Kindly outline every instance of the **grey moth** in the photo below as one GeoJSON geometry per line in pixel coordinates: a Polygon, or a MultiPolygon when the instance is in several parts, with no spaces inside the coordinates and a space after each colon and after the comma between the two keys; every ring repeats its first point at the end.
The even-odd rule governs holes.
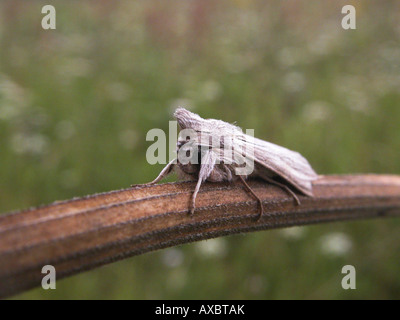
{"type": "Polygon", "coordinates": [[[215,182],[230,181],[241,181],[246,188],[258,201],[260,205],[260,218],[264,211],[263,204],[261,200],[245,181],[249,178],[259,178],[282,188],[292,195],[298,205],[300,201],[294,190],[313,198],[312,183],[318,176],[309,163],[301,154],[269,142],[258,139],[244,133],[239,127],[221,120],[211,119],[203,119],[198,115],[180,107],[175,110],[174,117],[176,118],[182,132],[186,131],[186,135],[179,135],[177,143],[177,158],[167,164],[155,180],[148,184],[155,184],[175,170],[181,180],[198,180],[191,199],[190,213],[195,212],[196,198],[202,183],[206,181],[215,182]],[[239,171],[249,164],[253,165],[251,173],[239,171]]]}

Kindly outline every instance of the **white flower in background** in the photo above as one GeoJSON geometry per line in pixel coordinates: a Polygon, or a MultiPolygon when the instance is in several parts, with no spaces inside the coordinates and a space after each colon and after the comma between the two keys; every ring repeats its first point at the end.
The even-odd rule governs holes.
{"type": "Polygon", "coordinates": [[[6,75],[0,74],[0,120],[12,120],[20,115],[30,103],[30,97],[29,92],[25,89],[21,87],[16,83],[9,79],[6,75]]]}
{"type": "Polygon", "coordinates": [[[303,227],[294,226],[296,227],[292,227],[280,230],[281,235],[285,238],[288,239],[293,240],[297,240],[303,238],[305,233],[305,228],[303,227]]]}
{"type": "Polygon", "coordinates": [[[343,33],[341,29],[337,27],[337,21],[326,21],[323,26],[318,30],[320,30],[318,34],[310,38],[312,39],[308,46],[311,53],[317,55],[323,55],[327,54],[339,45],[341,39],[343,39],[343,33]]]}
{"type": "Polygon", "coordinates": [[[353,111],[367,113],[370,111],[371,106],[371,102],[368,95],[372,91],[378,92],[381,88],[386,89],[389,87],[386,82],[378,75],[374,75],[374,81],[378,82],[374,84],[366,80],[359,76],[352,76],[348,75],[340,78],[335,85],[335,89],[345,102],[349,109],[353,111]]]}
{"type": "Polygon", "coordinates": [[[206,80],[202,85],[201,94],[204,99],[208,101],[213,101],[219,97],[222,91],[221,85],[216,81],[214,80],[206,80]]]}
{"type": "Polygon", "coordinates": [[[360,91],[353,91],[346,97],[348,106],[352,111],[367,113],[371,110],[370,109],[369,104],[370,104],[369,100],[367,96],[364,92],[360,91]]]}
{"type": "Polygon", "coordinates": [[[305,78],[303,74],[299,72],[294,71],[289,73],[288,73],[284,76],[282,86],[283,84],[284,89],[289,92],[298,92],[304,89],[306,82],[305,78]]]}
{"type": "Polygon", "coordinates": [[[330,115],[331,111],[330,113],[331,106],[330,104],[324,101],[312,101],[310,102],[304,106],[303,116],[306,121],[313,122],[323,121],[328,119],[330,115]]]}
{"type": "Polygon", "coordinates": [[[29,154],[38,155],[43,154],[48,151],[48,147],[49,141],[47,137],[41,134],[32,134],[28,135],[26,134],[18,133],[12,137],[11,142],[11,146],[15,153],[22,154],[29,154]]]}
{"type": "Polygon", "coordinates": [[[196,243],[196,249],[202,256],[207,258],[220,257],[224,257],[227,253],[227,244],[225,240],[221,238],[218,238],[214,239],[206,240],[196,243]]]}
{"type": "Polygon", "coordinates": [[[175,248],[170,248],[162,251],[161,256],[162,263],[167,267],[171,268],[175,268],[179,266],[183,263],[184,257],[182,250],[175,248]]]}
{"type": "Polygon", "coordinates": [[[320,247],[322,252],[329,255],[336,256],[341,256],[345,255],[351,250],[352,246],[352,241],[346,234],[338,232],[336,233],[331,233],[324,236],[320,239],[320,247]]]}
{"type": "Polygon", "coordinates": [[[299,48],[295,48],[285,47],[278,52],[278,59],[280,63],[283,67],[290,67],[296,64],[298,59],[298,52],[299,48]]]}

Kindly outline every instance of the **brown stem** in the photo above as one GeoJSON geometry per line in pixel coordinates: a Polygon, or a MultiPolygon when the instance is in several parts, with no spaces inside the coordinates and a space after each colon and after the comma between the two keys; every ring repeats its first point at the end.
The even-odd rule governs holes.
{"type": "Polygon", "coordinates": [[[199,240],[243,232],[335,221],[392,216],[400,216],[400,176],[378,175],[346,175],[342,176],[321,176],[314,184],[314,198],[300,196],[301,206],[294,204],[292,197],[278,187],[266,184],[260,181],[249,181],[249,185],[263,201],[265,212],[260,220],[256,220],[259,210],[258,204],[246,191],[241,184],[213,183],[204,183],[197,198],[197,207],[194,215],[188,215],[188,209],[195,184],[191,182],[136,186],[127,190],[116,191],[55,203],[48,206],[0,216],[0,297],[6,297],[41,284],[43,275],[41,271],[44,265],[53,265],[56,269],[58,279],[122,259],[154,250],[199,240]]]}

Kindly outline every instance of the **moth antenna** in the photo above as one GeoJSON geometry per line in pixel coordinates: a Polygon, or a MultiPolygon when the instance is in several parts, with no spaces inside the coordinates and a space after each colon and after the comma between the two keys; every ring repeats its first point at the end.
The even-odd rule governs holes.
{"type": "Polygon", "coordinates": [[[255,193],[250,187],[241,175],[239,175],[239,177],[241,181],[249,192],[257,199],[260,205],[260,212],[258,218],[257,216],[257,221],[261,218],[264,212],[264,207],[262,201],[255,193]]]}

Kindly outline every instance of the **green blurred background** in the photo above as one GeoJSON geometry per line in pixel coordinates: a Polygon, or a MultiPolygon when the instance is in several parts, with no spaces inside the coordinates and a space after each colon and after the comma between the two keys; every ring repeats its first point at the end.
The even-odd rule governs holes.
{"type": "MultiPolygon", "coordinates": [[[[174,109],[179,105],[187,107],[204,117],[219,118],[255,130],[255,136],[301,152],[319,173],[400,173],[399,149],[400,95],[400,1],[317,1],[313,0],[259,1],[244,0],[228,1],[193,0],[189,1],[3,1],[0,6],[0,212],[12,211],[68,198],[123,188],[152,180],[163,167],[146,163],[146,132],[153,128],[167,129],[174,109]],[[357,11],[357,29],[347,31],[341,28],[342,6],[353,3],[357,11]],[[54,4],[57,15],[56,31],[41,29],[42,5],[54,4]]],[[[351,298],[386,299],[400,298],[400,220],[391,219],[329,224],[254,233],[215,239],[163,250],[128,259],[59,281],[56,290],[35,289],[15,297],[23,299],[343,299],[351,298]],[[341,289],[342,267],[349,264],[357,269],[357,290],[341,289]]]]}

